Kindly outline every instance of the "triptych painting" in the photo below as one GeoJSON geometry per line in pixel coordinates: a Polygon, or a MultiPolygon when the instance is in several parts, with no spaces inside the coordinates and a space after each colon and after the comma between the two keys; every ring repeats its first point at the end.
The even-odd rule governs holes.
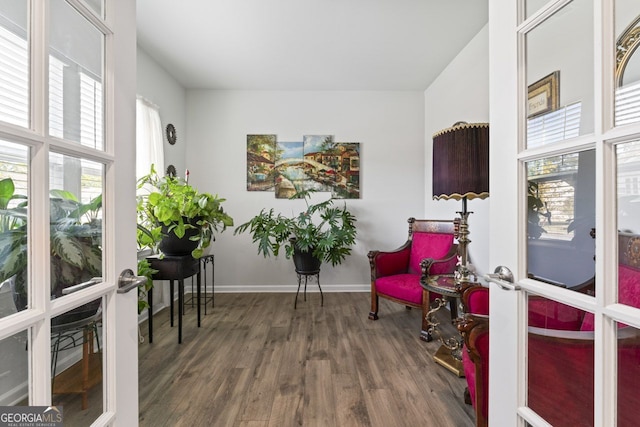
{"type": "Polygon", "coordinates": [[[276,198],[289,198],[299,191],[309,189],[331,192],[333,198],[351,199],[360,198],[360,143],[350,142],[334,142],[332,135],[305,135],[301,141],[278,141],[276,135],[247,135],[247,191],[273,191],[276,198]]]}

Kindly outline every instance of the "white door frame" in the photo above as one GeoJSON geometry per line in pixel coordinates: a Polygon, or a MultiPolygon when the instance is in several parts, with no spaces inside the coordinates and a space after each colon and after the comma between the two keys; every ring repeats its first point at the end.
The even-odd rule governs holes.
{"type": "MultiPolygon", "coordinates": [[[[490,286],[490,336],[489,425],[524,426],[524,418],[534,426],[547,425],[526,407],[526,367],[527,321],[526,291],[531,291],[595,314],[594,418],[596,426],[614,426],[615,412],[617,343],[615,320],[638,327],[640,320],[637,310],[614,305],[617,299],[617,232],[615,143],[621,140],[638,139],[640,128],[637,124],[621,128],[613,128],[613,63],[614,39],[613,12],[614,0],[593,0],[594,14],[594,133],[540,149],[524,151],[526,85],[523,35],[529,28],[523,22],[523,13],[516,2],[489,0],[490,102],[491,143],[490,172],[491,216],[490,263],[492,267],[503,265],[511,269],[522,291],[504,290],[493,282],[490,286]],[[563,289],[545,285],[526,278],[526,179],[524,163],[528,158],[554,153],[580,150],[594,147],[596,155],[596,298],[591,298],[563,289]]],[[[528,19],[532,21],[571,2],[567,0],[551,1],[528,19]]]]}
{"type": "Polygon", "coordinates": [[[23,311],[0,319],[0,340],[25,330],[29,330],[29,406],[47,406],[51,405],[51,318],[93,299],[103,297],[103,386],[103,414],[94,422],[96,426],[108,425],[131,426],[138,424],[138,339],[137,293],[117,294],[117,277],[125,268],[136,270],[135,158],[136,76],[136,4],[130,0],[105,0],[106,19],[91,16],[88,8],[78,0],[66,0],[69,4],[87,16],[89,20],[106,35],[104,80],[105,118],[105,152],[99,152],[71,143],[53,141],[47,136],[48,62],[49,1],[29,0],[30,26],[30,129],[0,123],[0,135],[10,141],[20,142],[31,148],[29,172],[29,281],[30,307],[23,311]],[[54,144],[58,152],[90,159],[105,165],[103,203],[103,283],[52,301],[49,294],[50,258],[49,227],[49,180],[48,161],[50,149],[54,144]]]}

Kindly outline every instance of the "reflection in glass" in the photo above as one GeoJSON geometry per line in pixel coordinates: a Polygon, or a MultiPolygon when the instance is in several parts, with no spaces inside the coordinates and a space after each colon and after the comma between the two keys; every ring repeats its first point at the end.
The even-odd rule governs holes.
{"type": "Polygon", "coordinates": [[[637,425],[638,419],[638,404],[637,395],[638,385],[640,381],[640,330],[616,322],[618,329],[618,335],[617,339],[618,347],[618,356],[617,413],[617,426],[632,426],[637,425]]]}
{"type": "Polygon", "coordinates": [[[622,125],[640,121],[640,2],[633,0],[616,0],[615,6],[616,56],[616,63],[615,68],[616,82],[615,105],[615,125],[622,125]]]}
{"type": "Polygon", "coordinates": [[[527,405],[550,424],[557,427],[590,426],[594,424],[594,337],[593,328],[585,324],[587,313],[569,306],[537,296],[529,296],[529,328],[527,348],[528,376],[527,405]]]}
{"type": "Polygon", "coordinates": [[[0,4],[0,53],[0,103],[0,120],[5,122],[24,127],[29,127],[29,41],[27,29],[28,15],[28,2],[21,0],[3,0],[0,4]]]}
{"type": "Polygon", "coordinates": [[[102,413],[102,358],[104,341],[102,331],[101,299],[98,299],[51,319],[51,343],[52,399],[54,405],[62,405],[64,409],[64,421],[70,425],[88,425],[102,413]],[[73,421],[80,416],[83,422],[73,421]]]}
{"type": "Polygon", "coordinates": [[[29,404],[29,389],[28,362],[29,358],[28,343],[28,335],[27,331],[23,331],[0,341],[0,379],[0,406],[25,406],[29,404]]]}
{"type": "Polygon", "coordinates": [[[595,272],[595,243],[593,231],[595,224],[595,150],[587,151],[540,159],[527,162],[528,192],[527,255],[529,275],[547,282],[577,290],[593,279],[595,272]]]}
{"type": "Polygon", "coordinates": [[[627,143],[616,145],[617,184],[618,216],[618,229],[623,232],[640,234],[640,140],[627,143]]]}
{"type": "Polygon", "coordinates": [[[95,12],[98,17],[104,18],[104,0],[85,0],[85,3],[95,12]]]}
{"type": "Polygon", "coordinates": [[[27,147],[5,141],[0,139],[0,317],[4,317],[26,308],[28,303],[28,230],[27,226],[28,162],[29,151],[27,147]]]}
{"type": "Polygon", "coordinates": [[[102,197],[103,165],[89,161],[59,154],[53,153],[50,156],[50,182],[51,188],[50,207],[51,229],[51,299],[58,298],[68,293],[65,288],[94,279],[96,283],[100,282],[102,267],[102,197]]]}
{"type": "Polygon", "coordinates": [[[587,0],[576,0],[571,2],[526,35],[526,81],[529,96],[527,102],[527,147],[531,148],[594,132],[593,55],[592,43],[593,37],[593,3],[587,0]]]}
{"type": "Polygon", "coordinates": [[[51,5],[52,20],[59,24],[51,27],[49,67],[49,133],[54,136],[77,142],[83,145],[103,150],[103,77],[104,35],[92,25],[63,0],[52,0],[51,5]]]}

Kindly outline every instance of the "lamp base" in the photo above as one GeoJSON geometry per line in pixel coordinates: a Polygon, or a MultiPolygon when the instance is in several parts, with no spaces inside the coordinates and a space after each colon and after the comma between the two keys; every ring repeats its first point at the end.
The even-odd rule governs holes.
{"type": "Polygon", "coordinates": [[[464,377],[464,371],[463,366],[461,361],[456,359],[452,354],[451,350],[442,345],[437,351],[434,356],[434,361],[447,369],[459,377],[464,377]]]}

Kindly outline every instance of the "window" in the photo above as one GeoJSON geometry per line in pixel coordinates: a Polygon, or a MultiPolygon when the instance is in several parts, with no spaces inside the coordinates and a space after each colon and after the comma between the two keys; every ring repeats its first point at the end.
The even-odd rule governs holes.
{"type": "Polygon", "coordinates": [[[537,147],[548,144],[579,136],[581,111],[581,102],[577,102],[567,106],[546,114],[532,118],[527,121],[527,144],[529,148],[537,147]]]}
{"type": "Polygon", "coordinates": [[[158,107],[149,101],[141,97],[138,97],[136,111],[137,115],[136,134],[136,176],[139,178],[149,173],[151,165],[155,165],[155,168],[161,176],[164,169],[163,140],[162,129],[158,107]]]}

